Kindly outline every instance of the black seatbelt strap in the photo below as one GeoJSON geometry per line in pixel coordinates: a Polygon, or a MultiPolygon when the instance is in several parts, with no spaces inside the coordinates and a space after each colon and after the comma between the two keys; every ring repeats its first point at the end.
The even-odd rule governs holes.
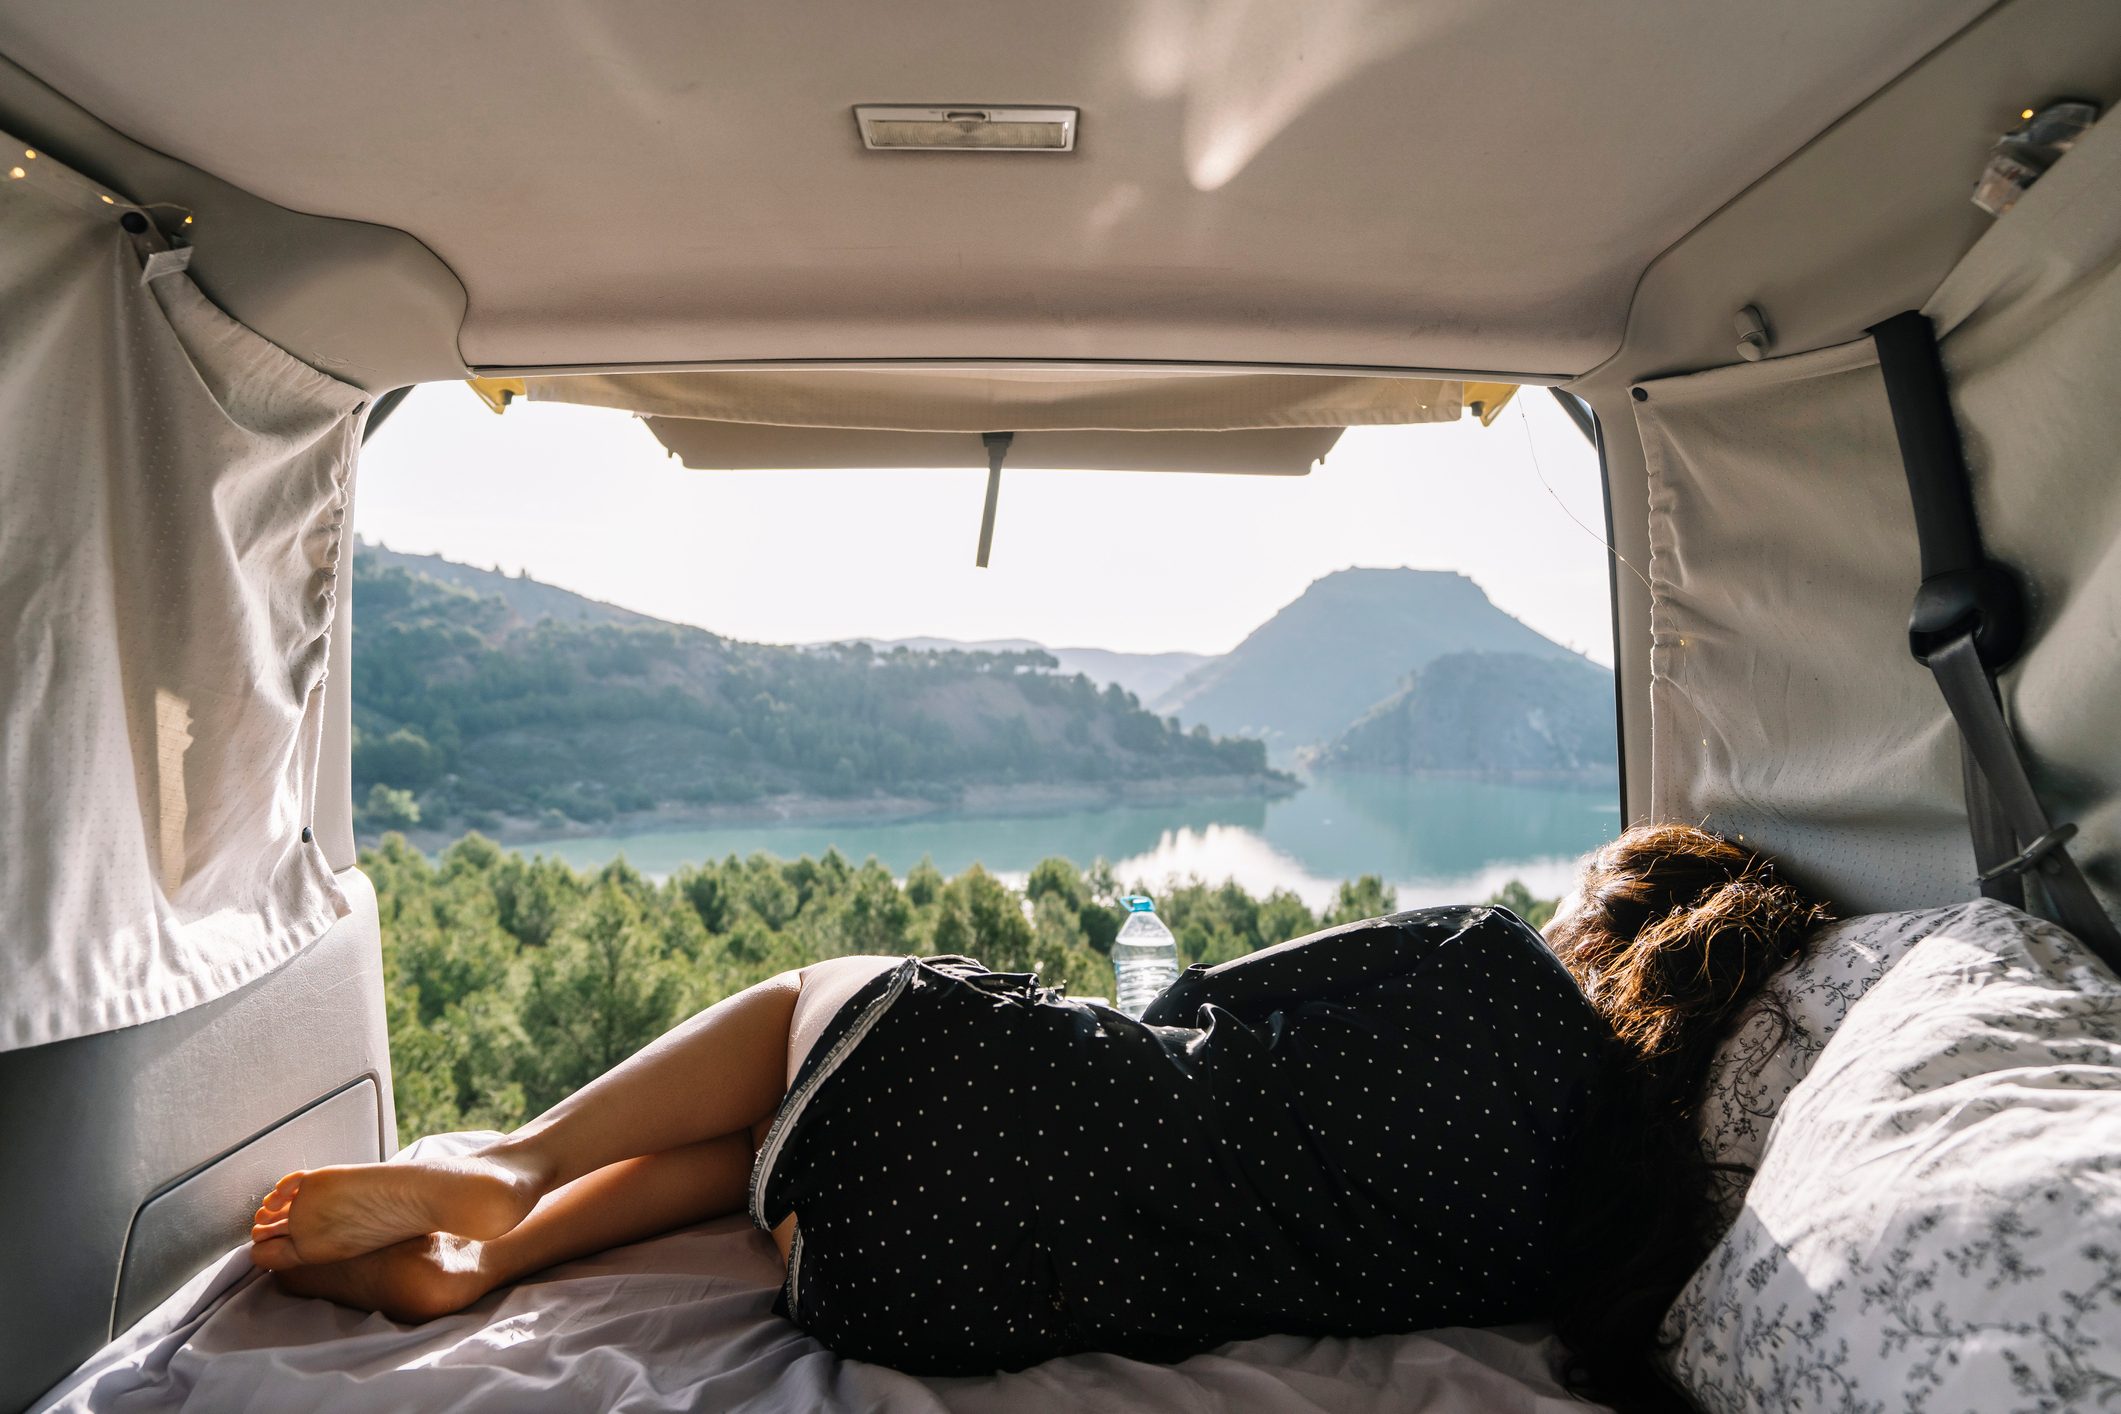
{"type": "Polygon", "coordinates": [[[2059,921],[2117,971],[2121,971],[2121,934],[2065,848],[2077,827],[2053,825],[2041,805],[2003,712],[1995,675],[2017,657],[2023,643],[2025,623],[2021,585],[2007,567],[1987,558],[1982,547],[1961,445],[1933,328],[1924,314],[1910,310],[1872,327],[1913,506],[1920,545],[1922,579],[1909,623],[1910,652],[1932,672],[1960,731],[1966,802],[1983,895],[2022,905],[2022,876],[2037,876],[2059,921]]]}
{"type": "Polygon", "coordinates": [[[2117,970],[2121,972],[2121,936],[2064,846],[2077,833],[2074,824],[2052,825],[2036,795],[1998,701],[1992,678],[1979,656],[1972,635],[1960,635],[1931,652],[1929,665],[1959,726],[1966,749],[1988,783],[1992,804],[2003,827],[2014,833],[2020,846],[2013,854],[1983,869],[1983,880],[2030,871],[2037,875],[2059,920],[2117,970]]]}
{"type": "MultiPolygon", "coordinates": [[[[1974,851],[1981,895],[2023,908],[2025,903],[2022,870],[2004,867],[2016,856],[2015,832],[1977,758],[1959,711],[1954,709],[1954,722],[1961,722],[1960,732],[1962,786],[1974,851]]],[[[2001,706],[1994,679],[1984,671],[1987,692],[2001,721],[2001,706]]],[[[1940,672],[1932,663],[1933,674],[1940,672]]]]}

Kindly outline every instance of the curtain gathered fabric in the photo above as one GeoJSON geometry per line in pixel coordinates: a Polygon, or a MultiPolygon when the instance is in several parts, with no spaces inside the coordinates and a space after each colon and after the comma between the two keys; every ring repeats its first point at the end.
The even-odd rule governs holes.
{"type": "Polygon", "coordinates": [[[0,169],[0,816],[0,1050],[39,1045],[157,1019],[218,997],[273,968],[322,934],[348,907],[311,832],[336,565],[366,394],[314,371],[219,311],[195,285],[145,208],[11,139],[0,169]]]}
{"type": "MultiPolygon", "coordinates": [[[[1928,671],[1909,657],[1905,624],[1920,575],[1914,520],[1882,380],[1869,339],[1850,345],[1648,383],[1635,407],[1650,471],[1652,618],[1652,811],[1758,840],[1847,913],[1935,906],[1972,896],[1976,870],[1967,830],[1956,729],[1928,671]]],[[[2121,371],[2121,123],[2099,124],[1966,254],[1923,308],[1937,327],[1987,552],[2025,577],[2031,619],[2027,651],[2000,681],[2030,773],[2051,815],[2082,830],[2071,849],[2111,913],[2121,901],[2121,528],[2121,402],[2112,392],[2121,371]]]]}

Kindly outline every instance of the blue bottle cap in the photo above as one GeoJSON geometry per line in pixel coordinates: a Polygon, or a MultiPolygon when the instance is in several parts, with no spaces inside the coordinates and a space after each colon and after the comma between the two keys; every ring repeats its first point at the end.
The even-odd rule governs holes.
{"type": "Polygon", "coordinates": [[[1133,895],[1124,897],[1121,901],[1132,912],[1154,912],[1153,900],[1147,895],[1133,895]]]}

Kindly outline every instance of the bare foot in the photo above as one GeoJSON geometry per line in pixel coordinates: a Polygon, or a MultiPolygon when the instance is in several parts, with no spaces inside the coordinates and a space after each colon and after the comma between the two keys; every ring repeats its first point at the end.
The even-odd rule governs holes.
{"type": "Polygon", "coordinates": [[[441,1234],[431,1234],[399,1242],[344,1261],[297,1266],[274,1274],[281,1288],[297,1296],[321,1297],[353,1308],[379,1312],[396,1321],[419,1323],[463,1309],[500,1283],[481,1268],[479,1243],[441,1234]]]}
{"type": "Polygon", "coordinates": [[[272,1270],[340,1261],[434,1232],[484,1240],[504,1234],[529,1214],[541,1188],[529,1171],[494,1158],[477,1156],[336,1166],[292,1173],[283,1178],[256,1212],[252,1234],[254,1264],[272,1270]]]}

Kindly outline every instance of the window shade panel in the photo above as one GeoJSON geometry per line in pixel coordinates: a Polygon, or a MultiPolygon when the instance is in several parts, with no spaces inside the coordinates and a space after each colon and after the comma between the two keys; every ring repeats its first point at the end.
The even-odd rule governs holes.
{"type": "Polygon", "coordinates": [[[268,970],[322,934],[347,907],[320,850],[305,837],[315,789],[334,574],[365,394],[305,366],[215,309],[184,272],[184,259],[127,200],[37,152],[0,163],[0,644],[0,1049],[42,1044],[156,1019],[219,996],[268,970]]]}

